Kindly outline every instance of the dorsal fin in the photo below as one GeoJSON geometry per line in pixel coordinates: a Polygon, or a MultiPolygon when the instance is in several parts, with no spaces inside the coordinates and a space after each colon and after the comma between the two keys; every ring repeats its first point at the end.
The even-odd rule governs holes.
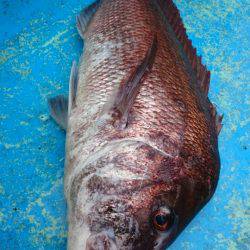
{"type": "MultiPolygon", "coordinates": [[[[192,44],[191,40],[188,37],[178,9],[172,0],[155,0],[162,13],[171,27],[177,38],[181,44],[190,64],[196,75],[197,81],[201,89],[206,96],[208,95],[210,83],[210,71],[206,67],[206,66],[202,64],[202,57],[197,55],[197,51],[192,44]]],[[[222,123],[223,115],[218,115],[216,108],[213,104],[209,103],[211,104],[210,109],[212,116],[214,120],[216,132],[219,134],[222,128],[222,123]]]]}
{"type": "Polygon", "coordinates": [[[223,126],[222,122],[223,120],[224,115],[218,115],[217,112],[216,106],[214,104],[210,104],[210,109],[212,114],[213,120],[214,118],[215,127],[217,134],[218,135],[219,135],[223,126]]]}
{"type": "Polygon", "coordinates": [[[196,50],[192,44],[191,40],[188,37],[178,9],[172,0],[156,0],[164,15],[171,27],[177,38],[181,44],[193,69],[196,74],[197,79],[198,83],[205,94],[207,95],[209,90],[210,80],[210,71],[207,70],[206,66],[202,64],[202,60],[201,56],[198,56],[196,50]]]}
{"type": "Polygon", "coordinates": [[[146,73],[148,71],[152,68],[154,60],[156,55],[157,47],[157,39],[156,35],[155,35],[152,43],[147,52],[147,53],[142,61],[135,70],[129,77],[125,84],[121,85],[120,89],[119,89],[113,105],[112,110],[118,117],[118,127],[121,128],[125,128],[127,125],[128,116],[130,111],[139,92],[141,84],[142,84],[142,80],[146,73]]]}

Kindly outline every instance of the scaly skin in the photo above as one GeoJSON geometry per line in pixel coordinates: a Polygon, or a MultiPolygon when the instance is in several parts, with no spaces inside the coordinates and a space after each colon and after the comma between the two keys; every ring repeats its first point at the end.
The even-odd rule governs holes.
{"type": "Polygon", "coordinates": [[[68,204],[69,233],[68,238],[68,250],[97,249],[163,249],[170,244],[192,218],[213,195],[218,179],[220,162],[218,152],[215,116],[212,106],[206,95],[198,84],[196,74],[169,24],[164,21],[155,1],[143,0],[104,0],[91,22],[85,34],[85,50],[80,63],[76,103],[69,116],[67,133],[65,185],[65,192],[68,204]],[[114,125],[114,119],[108,112],[117,93],[119,86],[126,83],[126,81],[145,56],[155,36],[157,36],[157,50],[152,69],[145,77],[129,115],[128,126],[124,129],[117,129],[114,125]],[[177,220],[173,228],[165,232],[160,232],[152,226],[152,213],[154,209],[166,205],[174,210],[177,220]]]}

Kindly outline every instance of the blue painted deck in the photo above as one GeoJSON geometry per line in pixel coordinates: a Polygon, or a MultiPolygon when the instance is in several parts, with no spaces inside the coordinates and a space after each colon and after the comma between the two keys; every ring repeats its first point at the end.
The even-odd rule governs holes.
{"type": "MultiPolygon", "coordinates": [[[[65,202],[63,194],[64,133],[50,120],[46,99],[50,96],[67,93],[70,66],[73,59],[78,59],[81,51],[82,44],[75,27],[75,17],[82,7],[87,5],[89,1],[69,0],[40,1],[18,0],[0,0],[0,166],[0,249],[20,250],[43,249],[50,250],[66,248],[66,223],[65,202]]],[[[221,175],[217,191],[213,199],[198,215],[170,248],[171,250],[230,249],[250,250],[250,200],[250,152],[249,138],[250,118],[250,89],[249,78],[250,74],[249,29],[250,4],[248,0],[175,0],[181,12],[189,34],[212,73],[210,97],[217,105],[220,112],[225,114],[224,127],[220,136],[220,151],[222,163],[221,175]]]]}

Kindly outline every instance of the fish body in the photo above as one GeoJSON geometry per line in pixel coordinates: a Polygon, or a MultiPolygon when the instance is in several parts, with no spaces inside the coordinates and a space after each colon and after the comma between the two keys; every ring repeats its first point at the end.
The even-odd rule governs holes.
{"type": "Polygon", "coordinates": [[[210,74],[202,63],[186,34],[177,9],[171,0],[103,0],[82,11],[78,18],[78,30],[84,41],[85,48],[78,67],[74,64],[71,71],[69,102],[60,97],[50,101],[52,115],[67,131],[65,175],[64,184],[68,207],[68,219],[69,223],[68,250],[95,250],[166,249],[194,216],[211,198],[215,190],[219,176],[220,162],[218,150],[218,134],[221,127],[221,117],[216,114],[216,110],[207,97],[210,74]]]}

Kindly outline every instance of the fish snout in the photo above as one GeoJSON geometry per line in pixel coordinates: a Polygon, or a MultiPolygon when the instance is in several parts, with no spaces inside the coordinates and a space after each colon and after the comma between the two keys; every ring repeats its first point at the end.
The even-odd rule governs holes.
{"type": "Polygon", "coordinates": [[[86,250],[118,250],[118,249],[114,240],[105,233],[101,233],[93,235],[92,236],[91,234],[87,240],[86,246],[86,250]]]}

